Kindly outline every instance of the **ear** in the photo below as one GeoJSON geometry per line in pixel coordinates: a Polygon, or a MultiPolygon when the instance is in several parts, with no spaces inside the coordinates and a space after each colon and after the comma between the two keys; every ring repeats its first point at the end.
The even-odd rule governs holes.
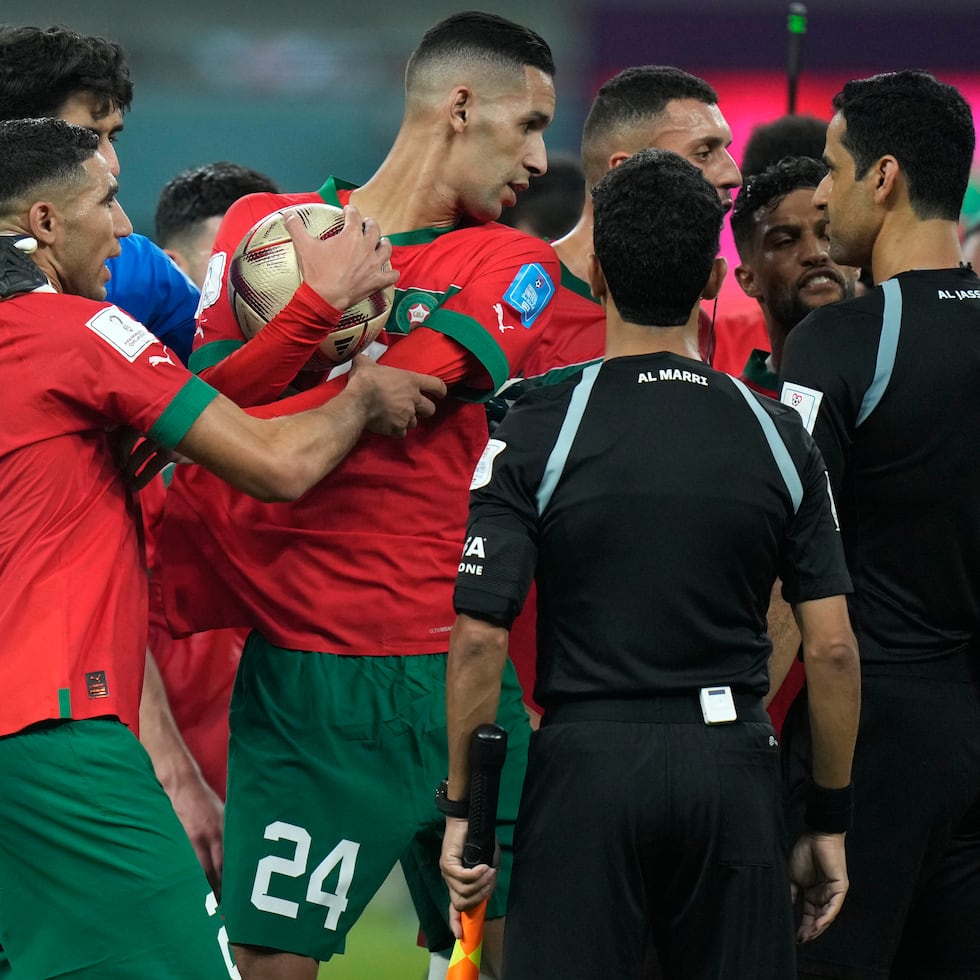
{"type": "Polygon", "coordinates": [[[588,279],[592,294],[595,299],[604,304],[608,293],[608,286],[600,264],[594,253],[590,253],[588,260],[588,279]]]}
{"type": "Polygon", "coordinates": [[[728,270],[728,265],[727,260],[723,257],[719,256],[714,260],[710,274],[706,285],[701,295],[703,299],[710,300],[716,298],[719,293],[728,270]]]}
{"type": "Polygon", "coordinates": [[[624,151],[617,151],[610,156],[608,162],[608,168],[611,170],[617,167],[633,155],[624,151]]]}
{"type": "Polygon", "coordinates": [[[28,214],[28,222],[31,234],[42,245],[50,245],[56,240],[60,222],[60,213],[56,207],[49,202],[39,201],[32,205],[28,214]]]}
{"type": "Polygon", "coordinates": [[[449,108],[450,124],[454,131],[461,132],[465,129],[469,121],[469,112],[472,106],[473,94],[467,86],[457,86],[453,90],[449,100],[449,108]]]}
{"type": "Polygon", "coordinates": [[[744,293],[753,298],[761,300],[761,292],[756,279],[754,271],[750,266],[742,264],[735,267],[734,272],[735,278],[744,293]]]}
{"type": "Polygon", "coordinates": [[[897,190],[900,179],[902,177],[901,168],[896,158],[890,155],[882,156],[872,169],[874,178],[874,199],[876,204],[882,204],[897,190]]]}
{"type": "Polygon", "coordinates": [[[189,264],[183,253],[179,251],[167,248],[161,249],[184,273],[189,273],[189,264]]]}

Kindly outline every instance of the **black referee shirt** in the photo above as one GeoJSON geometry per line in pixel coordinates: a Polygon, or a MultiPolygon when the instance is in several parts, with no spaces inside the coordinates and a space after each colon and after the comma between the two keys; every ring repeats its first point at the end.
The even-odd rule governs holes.
{"type": "Polygon", "coordinates": [[[837,499],[845,551],[855,590],[849,603],[864,665],[927,663],[956,677],[968,675],[980,609],[980,279],[968,268],[902,273],[861,298],[816,310],[790,333],[782,359],[782,401],[803,407],[814,420],[813,434],[828,464],[837,499]]]}
{"type": "Polygon", "coordinates": [[[662,353],[614,359],[587,369],[579,381],[534,391],[517,403],[490,441],[474,476],[469,525],[455,595],[457,611],[508,624],[523,601],[532,575],[538,584],[538,657],[536,699],[544,707],[569,698],[654,696],[721,684],[762,696],[768,689],[766,615],[772,583],[778,574],[791,603],[850,591],[824,465],[796,412],[752,392],[732,378],[685,357],[662,353]]]}

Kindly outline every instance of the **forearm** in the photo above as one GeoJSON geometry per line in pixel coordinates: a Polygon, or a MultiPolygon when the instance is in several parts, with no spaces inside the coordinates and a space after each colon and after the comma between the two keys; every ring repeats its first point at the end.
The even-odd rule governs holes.
{"type": "MultiPolygon", "coordinates": [[[[317,350],[320,343],[344,314],[320,297],[307,284],[302,284],[284,309],[253,338],[218,362],[199,369],[200,377],[242,406],[253,406],[272,401],[279,397],[317,350]]],[[[196,369],[202,358],[208,358],[209,347],[195,353],[192,364],[196,369]]]]}
{"type": "Polygon", "coordinates": [[[171,712],[161,674],[152,655],[148,649],[139,715],[140,727],[140,740],[152,760],[157,777],[169,795],[173,796],[182,782],[201,779],[200,769],[185,744],[171,712]]]}
{"type": "Polygon", "coordinates": [[[769,689],[764,701],[767,707],[782,685],[798,654],[801,638],[791,607],[781,596],[781,582],[777,579],[773,588],[767,618],[767,629],[772,645],[772,652],[769,659],[769,689]]]}
{"type": "Polygon", "coordinates": [[[449,777],[448,794],[451,799],[465,799],[469,792],[469,748],[471,735],[479,725],[496,721],[501,685],[501,678],[507,654],[508,631],[461,613],[456,620],[451,639],[446,673],[447,727],[449,747],[449,777]]]}
{"type": "Polygon", "coordinates": [[[860,670],[856,644],[842,641],[837,645],[818,652],[805,650],[809,714],[813,752],[813,779],[818,785],[828,788],[839,788],[847,785],[851,778],[851,766],[858,725],[860,706],[860,670]]]}
{"type": "Polygon", "coordinates": [[[365,394],[344,390],[324,404],[304,412],[265,419],[253,418],[219,396],[193,424],[177,448],[179,452],[198,462],[237,488],[259,499],[269,501],[297,499],[339,464],[355,445],[370,417],[370,400],[365,394]]]}

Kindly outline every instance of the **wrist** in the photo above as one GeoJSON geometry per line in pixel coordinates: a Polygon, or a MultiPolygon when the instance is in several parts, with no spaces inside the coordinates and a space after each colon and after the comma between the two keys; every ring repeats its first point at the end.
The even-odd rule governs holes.
{"type": "Polygon", "coordinates": [[[444,779],[440,782],[435,794],[435,803],[438,810],[446,817],[464,820],[468,819],[470,806],[469,799],[461,800],[454,800],[448,797],[448,780],[444,779]]]}
{"type": "Polygon", "coordinates": [[[804,822],[808,832],[816,834],[842,834],[851,829],[853,813],[853,782],[842,788],[830,789],[821,786],[811,779],[807,786],[804,822]]]}

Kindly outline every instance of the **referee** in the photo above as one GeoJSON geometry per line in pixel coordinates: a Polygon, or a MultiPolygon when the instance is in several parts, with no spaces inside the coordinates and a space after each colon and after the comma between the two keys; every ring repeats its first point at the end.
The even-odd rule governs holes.
{"type": "MultiPolygon", "coordinates": [[[[843,594],[850,590],[824,464],[796,414],[697,361],[698,300],[716,294],[726,267],[716,256],[723,211],[717,194],[697,169],[671,152],[646,149],[609,173],[594,190],[595,240],[590,286],[607,310],[606,358],[573,382],[534,392],[520,401],[491,439],[473,477],[470,519],[454,597],[457,611],[447,670],[450,770],[446,795],[465,814],[468,738],[475,727],[494,718],[510,626],[536,576],[539,608],[536,700],[545,708],[542,729],[534,735],[518,823],[504,962],[507,978],[636,976],[646,936],[652,931],[666,977],[792,978],[796,975],[790,880],[802,901],[799,941],[818,935],[838,915],[847,887],[843,840],[850,818],[850,769],[859,705],[859,663],[843,594]],[[776,737],[761,704],[768,685],[765,611],[777,575],[801,625],[810,690],[814,753],[807,828],[787,863],[776,737]]],[[[494,871],[460,866],[466,818],[448,817],[442,864],[457,909],[473,906],[492,889],[494,871]]]]}

